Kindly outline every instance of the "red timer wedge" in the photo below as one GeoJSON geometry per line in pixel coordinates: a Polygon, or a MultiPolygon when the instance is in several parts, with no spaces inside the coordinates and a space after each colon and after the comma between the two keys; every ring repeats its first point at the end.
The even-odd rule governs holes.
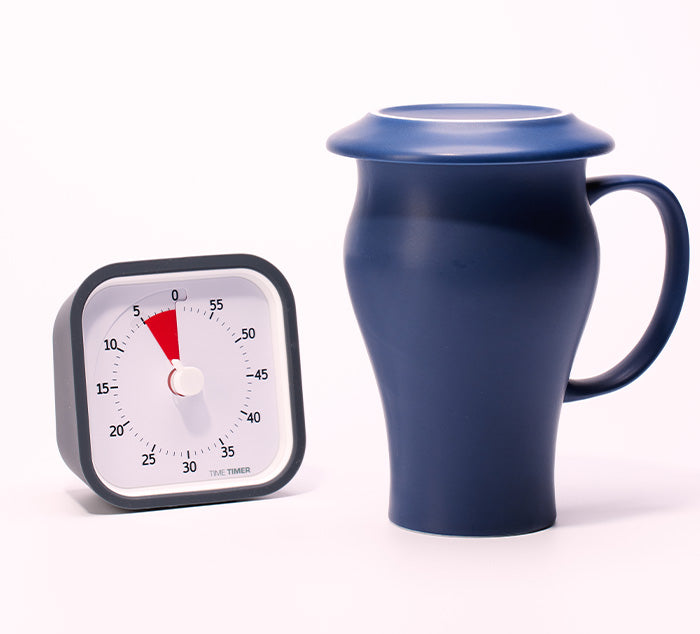
{"type": "Polygon", "coordinates": [[[176,312],[173,308],[156,314],[146,320],[145,323],[170,362],[180,359],[179,345],[176,312]]]}

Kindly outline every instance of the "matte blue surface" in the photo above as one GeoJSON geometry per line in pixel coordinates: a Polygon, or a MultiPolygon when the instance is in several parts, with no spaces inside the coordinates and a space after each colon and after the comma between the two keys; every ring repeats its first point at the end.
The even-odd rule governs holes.
{"type": "Polygon", "coordinates": [[[453,535],[505,535],[525,533],[551,526],[556,516],[553,481],[556,435],[561,403],[614,390],[637,378],[659,353],[673,328],[681,308],[688,274],[688,236],[683,212],[673,194],[660,183],[639,177],[607,177],[585,181],[585,159],[554,161],[442,165],[360,159],[357,199],[345,238],[345,262],[348,287],[381,392],[387,425],[391,466],[390,518],[399,525],[416,530],[453,535]],[[667,243],[666,272],[659,305],[645,336],[625,360],[604,375],[581,381],[569,381],[570,370],[595,291],[599,262],[599,248],[589,204],[604,194],[626,187],[650,196],[662,216],[667,243]]]}
{"type": "Polygon", "coordinates": [[[550,108],[516,105],[470,104],[435,104],[387,108],[368,114],[358,121],[332,135],[328,141],[328,149],[336,153],[360,159],[440,164],[447,163],[490,163],[544,161],[553,161],[588,157],[610,151],[614,145],[612,138],[605,133],[577,119],[573,114],[550,108]]]}
{"type": "Polygon", "coordinates": [[[345,257],[348,286],[381,391],[388,431],[391,466],[390,518],[399,525],[423,531],[460,535],[503,535],[534,531],[551,525],[555,518],[553,475],[557,423],[573,358],[595,290],[599,249],[585,196],[584,161],[535,165],[489,166],[429,166],[361,161],[358,198],[346,238],[345,257]]]}

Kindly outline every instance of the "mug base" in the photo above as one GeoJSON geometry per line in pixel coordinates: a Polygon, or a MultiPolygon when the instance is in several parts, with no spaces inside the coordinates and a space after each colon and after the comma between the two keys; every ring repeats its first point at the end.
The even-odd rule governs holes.
{"type": "Polygon", "coordinates": [[[491,527],[471,525],[450,526],[427,522],[405,522],[389,514],[390,521],[401,528],[415,532],[455,537],[508,537],[528,534],[538,532],[553,527],[557,516],[542,522],[518,526],[500,527],[491,527]]]}

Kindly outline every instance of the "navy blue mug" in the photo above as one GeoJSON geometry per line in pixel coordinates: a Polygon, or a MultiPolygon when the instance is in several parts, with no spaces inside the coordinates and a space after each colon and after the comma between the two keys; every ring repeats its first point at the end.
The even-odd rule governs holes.
{"type": "Polygon", "coordinates": [[[686,221],[677,199],[663,184],[638,176],[614,176],[585,180],[585,159],[613,149],[610,136],[559,110],[531,106],[446,104],[389,108],[370,114],[329,138],[329,150],[358,159],[358,192],[345,240],[345,268],[350,295],[380,389],[388,432],[391,472],[390,519],[400,526],[426,532],[455,535],[514,535],[543,529],[555,523],[554,469],[556,432],[562,403],[610,392],[633,381],[651,364],[666,343],[681,310],[688,276],[689,245],[686,221]],[[569,380],[572,363],[592,302],[599,268],[599,245],[589,205],[605,194],[623,189],[634,190],[651,198],[661,215],[666,239],[666,269],[660,299],[647,331],[628,356],[605,374],[586,380],[569,380]]]}

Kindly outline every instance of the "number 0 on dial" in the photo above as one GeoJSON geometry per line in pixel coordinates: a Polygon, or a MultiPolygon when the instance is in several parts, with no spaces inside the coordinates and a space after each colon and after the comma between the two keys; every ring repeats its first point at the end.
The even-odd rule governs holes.
{"type": "Polygon", "coordinates": [[[54,327],[54,352],[57,435],[61,455],[70,468],[107,501],[122,508],[151,508],[236,500],[265,495],[282,487],[296,473],[303,456],[305,441],[295,309],[291,290],[281,273],[268,262],[251,255],[229,255],[124,263],[107,266],[93,273],[62,306],[54,327]]]}

